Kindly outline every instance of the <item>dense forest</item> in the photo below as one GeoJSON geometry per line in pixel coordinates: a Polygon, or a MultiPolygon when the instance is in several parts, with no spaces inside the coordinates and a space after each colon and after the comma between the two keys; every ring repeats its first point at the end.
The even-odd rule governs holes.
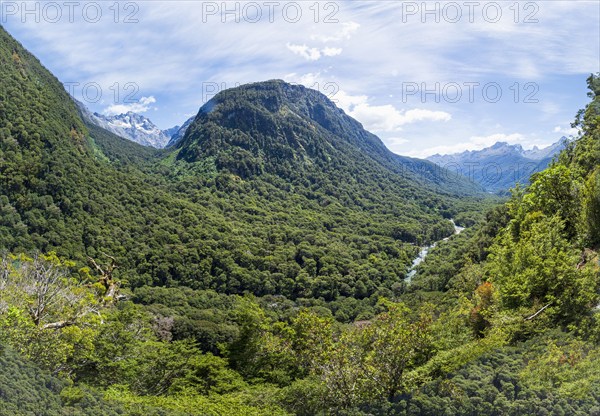
{"type": "Polygon", "coordinates": [[[600,216],[600,77],[594,74],[588,78],[590,102],[573,121],[582,133],[547,169],[534,175],[528,188],[516,188],[507,202],[488,197],[475,185],[421,160],[398,157],[318,92],[276,81],[253,84],[222,92],[203,107],[177,148],[159,151],[141,147],[84,122],[62,85],[22,46],[0,28],[0,247],[5,250],[0,257],[0,414],[21,415],[327,415],[395,414],[400,415],[579,415],[600,414],[600,326],[598,319],[600,216]],[[433,248],[409,285],[404,278],[420,246],[452,236],[433,248]],[[454,237],[451,218],[468,229],[454,237]]]}

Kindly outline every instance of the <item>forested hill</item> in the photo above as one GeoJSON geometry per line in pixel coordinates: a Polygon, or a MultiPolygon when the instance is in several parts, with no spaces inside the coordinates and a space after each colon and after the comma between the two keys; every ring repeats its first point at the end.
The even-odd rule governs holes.
{"type": "Polygon", "coordinates": [[[191,162],[210,157],[214,158],[217,169],[226,170],[244,179],[254,177],[264,173],[276,175],[290,182],[308,181],[334,187],[339,183],[354,183],[359,177],[364,182],[358,186],[372,185],[375,181],[388,188],[393,181],[404,192],[412,192],[417,186],[424,187],[449,195],[463,194],[476,194],[482,190],[473,183],[427,161],[397,156],[389,151],[378,137],[364,130],[361,124],[347,115],[324,95],[317,91],[298,85],[292,85],[279,80],[248,84],[221,92],[203,106],[183,138],[176,146],[179,150],[177,158],[191,162]]]}

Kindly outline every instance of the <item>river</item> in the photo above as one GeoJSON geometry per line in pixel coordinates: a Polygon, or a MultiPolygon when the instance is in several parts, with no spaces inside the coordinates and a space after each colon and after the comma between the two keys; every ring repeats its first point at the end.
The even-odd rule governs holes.
{"type": "MultiPolygon", "coordinates": [[[[406,276],[407,283],[410,283],[412,279],[417,272],[416,268],[426,257],[431,249],[435,247],[439,243],[439,240],[431,245],[422,247],[418,255],[414,260],[406,276]]],[[[462,227],[456,225],[453,219],[450,219],[454,227],[454,235],[459,234],[466,228],[462,227]]],[[[451,237],[446,237],[440,241],[446,241],[451,237]]]]}

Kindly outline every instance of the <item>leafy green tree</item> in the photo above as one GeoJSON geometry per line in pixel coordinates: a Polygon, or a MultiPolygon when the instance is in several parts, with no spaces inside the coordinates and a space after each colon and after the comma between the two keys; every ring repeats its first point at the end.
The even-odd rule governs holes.
{"type": "Polygon", "coordinates": [[[597,292],[598,282],[593,267],[576,268],[578,255],[564,235],[564,222],[557,216],[547,217],[538,211],[526,215],[522,224],[519,238],[515,241],[509,232],[502,234],[497,244],[493,247],[488,266],[488,271],[500,294],[500,299],[505,307],[533,309],[534,312],[544,307],[547,314],[557,321],[565,323],[572,322],[597,302],[597,292]]]}
{"type": "Polygon", "coordinates": [[[562,165],[556,165],[537,173],[532,176],[532,183],[523,201],[529,212],[538,210],[549,216],[558,214],[565,224],[564,227],[570,238],[574,236],[576,231],[576,227],[579,217],[579,210],[578,212],[581,185],[578,177],[572,173],[571,169],[562,165]]]}
{"type": "Polygon", "coordinates": [[[585,241],[592,246],[597,248],[600,244],[600,170],[596,169],[587,180],[583,198],[582,225],[583,228],[582,233],[585,241]]]}
{"type": "Polygon", "coordinates": [[[361,334],[361,341],[367,346],[364,368],[367,376],[373,384],[369,386],[373,394],[392,400],[400,393],[408,391],[412,386],[405,379],[405,373],[427,362],[434,354],[431,326],[433,319],[431,306],[425,305],[418,318],[414,321],[410,320],[409,310],[404,304],[386,303],[387,312],[379,315],[368,325],[364,329],[361,334]]]}

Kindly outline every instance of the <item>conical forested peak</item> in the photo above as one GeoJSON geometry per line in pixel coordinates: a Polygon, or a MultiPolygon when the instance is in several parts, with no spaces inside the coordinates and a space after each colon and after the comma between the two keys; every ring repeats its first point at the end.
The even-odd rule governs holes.
{"type": "Polygon", "coordinates": [[[363,129],[362,125],[347,115],[322,93],[299,85],[293,85],[280,80],[252,83],[220,92],[200,109],[198,115],[178,145],[180,149],[178,157],[188,161],[196,161],[209,157],[216,157],[217,166],[243,177],[261,173],[273,173],[286,175],[292,171],[296,173],[308,167],[359,163],[365,157],[381,161],[391,159],[392,155],[385,147],[379,138],[363,129]]]}
{"type": "MultiPolygon", "coordinates": [[[[291,84],[281,80],[271,80],[262,82],[252,83],[223,91],[205,105],[203,112],[209,113],[217,107],[230,110],[241,107],[249,107],[254,110],[267,113],[282,118],[303,118],[308,122],[357,145],[367,145],[376,148],[380,151],[384,149],[383,143],[375,136],[365,131],[360,123],[349,116],[325,95],[319,91],[296,84],[291,84]]],[[[228,116],[233,117],[229,112],[228,116]]]]}
{"type": "Polygon", "coordinates": [[[178,145],[177,159],[189,162],[211,161],[218,171],[231,173],[242,178],[248,178],[263,174],[273,174],[292,182],[299,178],[318,177],[322,183],[327,178],[343,176],[346,181],[352,175],[363,175],[369,182],[376,183],[375,177],[382,177],[395,182],[409,181],[415,186],[430,186],[446,188],[448,192],[479,192],[472,183],[463,178],[457,178],[429,162],[401,157],[390,152],[378,137],[365,130],[359,122],[349,116],[322,93],[300,85],[293,85],[280,80],[271,80],[241,86],[222,91],[204,105],[178,145]]]}
{"type": "Polygon", "coordinates": [[[260,82],[251,83],[225,90],[216,95],[212,101],[215,103],[223,103],[232,99],[237,100],[244,99],[253,101],[257,105],[262,106],[268,111],[275,112],[280,111],[282,107],[291,105],[305,111],[309,106],[319,103],[335,107],[333,103],[323,94],[315,90],[296,84],[291,84],[279,79],[260,82]]]}

